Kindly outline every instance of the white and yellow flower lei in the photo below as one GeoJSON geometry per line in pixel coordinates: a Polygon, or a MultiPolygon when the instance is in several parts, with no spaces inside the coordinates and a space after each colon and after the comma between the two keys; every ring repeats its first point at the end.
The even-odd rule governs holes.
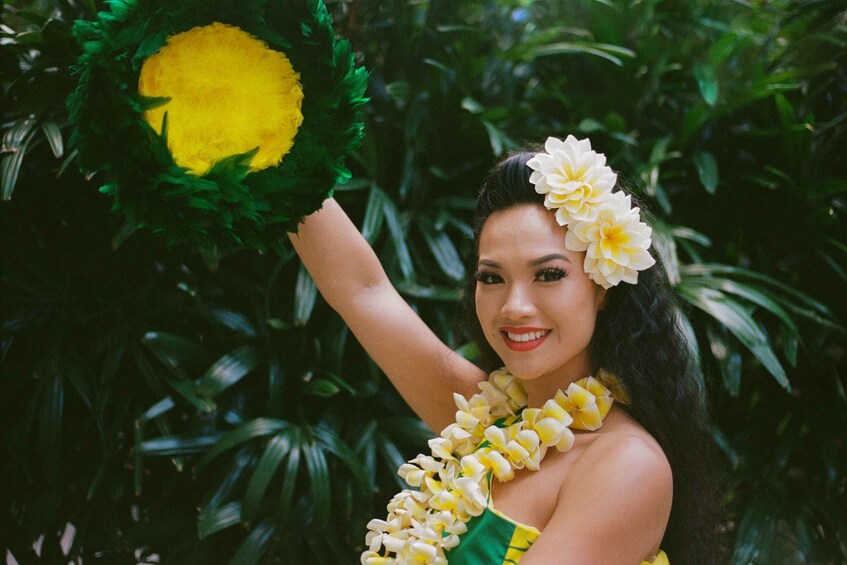
{"type": "MultiPolygon", "coordinates": [[[[502,482],[513,479],[515,469],[537,470],[549,446],[565,452],[574,445],[574,430],[597,430],[614,402],[610,389],[593,377],[587,377],[569,385],[566,392],[560,390],[540,408],[526,408],[527,397],[520,381],[503,369],[492,372],[488,380],[479,384],[480,392],[467,399],[458,394],[453,394],[457,407],[456,422],[446,427],[437,438],[430,440],[431,455],[420,454],[399,468],[398,473],[414,489],[405,489],[393,497],[387,507],[389,516],[384,520],[374,519],[369,522],[366,543],[369,547],[361,556],[362,565],[447,564],[445,551],[455,547],[471,518],[482,514],[487,505],[490,472],[502,482]],[[522,416],[504,429],[496,425],[497,420],[518,415],[522,416]]],[[[615,378],[607,374],[618,397],[626,401],[615,378]]]]}
{"type": "Polygon", "coordinates": [[[531,170],[530,180],[538,193],[545,195],[544,206],[554,211],[557,222],[568,229],[565,245],[569,250],[580,252],[585,251],[584,270],[593,281],[607,289],[618,284],[622,281],[633,284],[637,283],[638,272],[652,266],[655,261],[648,251],[651,244],[651,228],[640,220],[640,209],[631,205],[630,197],[619,191],[612,193],[617,177],[606,164],[605,156],[592,150],[589,139],[578,140],[571,135],[563,141],[550,136],[545,143],[545,152],[540,152],[526,163],[531,170]]]}

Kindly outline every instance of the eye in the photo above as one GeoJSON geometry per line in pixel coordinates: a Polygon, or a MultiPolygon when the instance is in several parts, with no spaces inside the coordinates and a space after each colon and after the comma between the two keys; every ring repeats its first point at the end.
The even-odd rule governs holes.
{"type": "Polygon", "coordinates": [[[552,267],[550,268],[546,268],[541,270],[536,273],[536,280],[543,282],[553,282],[561,279],[567,276],[567,273],[563,270],[559,268],[552,267]]]}
{"type": "Polygon", "coordinates": [[[485,285],[496,284],[502,282],[502,278],[495,273],[488,271],[477,271],[474,276],[477,281],[485,285]]]}

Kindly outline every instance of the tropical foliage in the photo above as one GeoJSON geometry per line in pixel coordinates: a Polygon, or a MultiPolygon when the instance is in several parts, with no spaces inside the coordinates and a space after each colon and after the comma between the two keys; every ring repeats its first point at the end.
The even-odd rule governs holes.
{"type": "MultiPolygon", "coordinates": [[[[734,563],[839,563],[847,560],[845,330],[847,299],[847,2],[807,0],[751,2],[629,0],[355,1],[330,3],[339,33],[347,37],[371,74],[366,139],[350,164],[355,176],[335,193],[375,248],[393,281],[442,339],[472,355],[458,321],[475,190],[497,154],[550,135],[587,135],[652,210],[657,248],[681,303],[681,315],[712,406],[715,438],[726,458],[726,535],[734,563]]],[[[422,450],[429,432],[416,420],[328,307],[293,254],[259,254],[248,249],[223,255],[167,246],[153,234],[125,228],[96,181],[79,175],[69,136],[65,100],[75,85],[71,70],[79,51],[70,34],[71,22],[107,7],[93,0],[40,1],[3,5],[0,51],[3,144],[0,156],[0,227],[2,268],[0,550],[23,564],[67,561],[211,563],[331,563],[356,561],[369,517],[380,515],[399,478],[393,473],[403,459],[422,450]]]]}

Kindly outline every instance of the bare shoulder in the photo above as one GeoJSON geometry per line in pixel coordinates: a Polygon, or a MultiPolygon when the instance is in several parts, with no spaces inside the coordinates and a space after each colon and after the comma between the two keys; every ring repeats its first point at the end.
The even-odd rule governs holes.
{"type": "Polygon", "coordinates": [[[562,485],[560,492],[560,501],[579,502],[584,496],[581,489],[585,485],[590,485],[593,492],[603,494],[596,497],[595,504],[614,513],[623,522],[634,520],[653,523],[653,530],[663,531],[670,513],[673,490],[673,473],[667,457],[656,440],[645,430],[627,416],[622,424],[604,433],[597,434],[595,439],[585,450],[562,485]]]}
{"type": "Polygon", "coordinates": [[[529,563],[560,563],[560,555],[567,555],[569,563],[632,563],[651,560],[660,546],[667,524],[672,504],[673,480],[670,464],[658,443],[640,425],[624,423],[595,436],[569,471],[560,488],[553,516],[532,548],[529,563]]]}
{"type": "Polygon", "coordinates": [[[656,440],[641,428],[629,427],[598,435],[596,439],[587,447],[562,487],[565,488],[569,482],[591,476],[606,482],[606,489],[616,490],[616,486],[631,487],[637,484],[640,488],[649,487],[656,489],[658,494],[663,492],[669,495],[672,491],[672,471],[668,459],[656,440]]]}

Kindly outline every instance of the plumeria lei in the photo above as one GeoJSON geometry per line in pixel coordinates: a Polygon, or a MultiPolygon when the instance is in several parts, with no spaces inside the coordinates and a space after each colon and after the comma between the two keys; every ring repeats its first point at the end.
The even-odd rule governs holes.
{"type": "Polygon", "coordinates": [[[573,136],[568,136],[564,141],[550,136],[545,143],[545,151],[537,154],[526,163],[533,171],[530,178],[538,193],[545,195],[545,207],[555,211],[557,223],[568,228],[565,244],[571,251],[586,252],[584,270],[593,281],[607,289],[622,282],[636,284],[639,271],[649,268],[656,262],[647,250],[651,244],[651,228],[641,221],[639,208],[632,206],[629,196],[620,191],[612,193],[617,177],[606,164],[605,156],[592,150],[589,139],[578,140],[573,136]]]}
{"type": "Polygon", "coordinates": [[[597,430],[613,404],[612,392],[596,378],[587,377],[569,385],[566,391],[560,390],[540,408],[526,408],[527,396],[519,380],[502,368],[490,374],[488,381],[479,383],[480,392],[468,399],[456,393],[454,399],[457,407],[456,422],[446,427],[439,436],[429,441],[431,455],[421,454],[400,467],[398,474],[414,489],[405,489],[393,497],[387,507],[389,516],[384,520],[376,519],[369,521],[366,542],[368,548],[361,556],[362,565],[447,564],[445,552],[459,544],[459,536],[466,531],[470,518],[481,515],[487,505],[490,473],[502,481],[512,480],[516,469],[538,470],[549,446],[565,452],[574,445],[573,429],[597,430]],[[497,426],[510,420],[515,422],[505,427],[497,426]]]}

